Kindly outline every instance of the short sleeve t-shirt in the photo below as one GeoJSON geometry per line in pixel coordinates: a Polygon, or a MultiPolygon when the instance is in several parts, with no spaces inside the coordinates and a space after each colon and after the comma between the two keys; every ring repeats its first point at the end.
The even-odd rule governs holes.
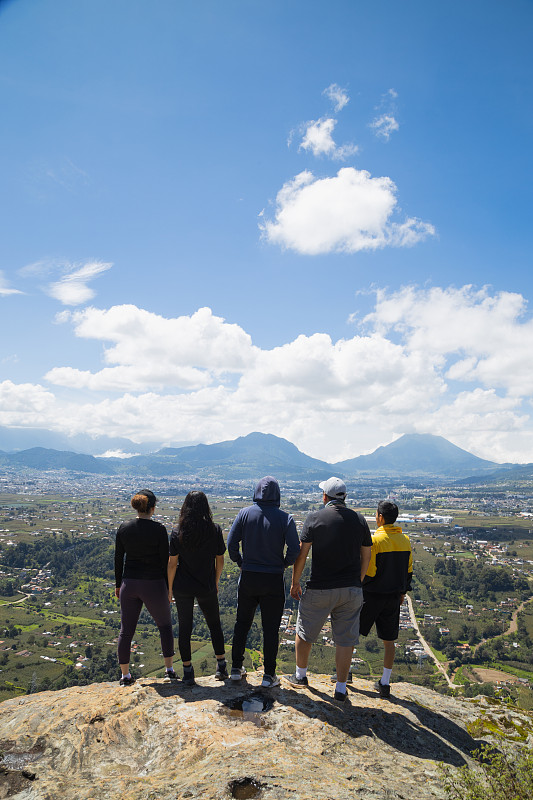
{"type": "Polygon", "coordinates": [[[365,546],[371,547],[372,541],[369,527],[363,515],[337,502],[331,502],[319,510],[309,514],[304,524],[300,538],[302,542],[312,543],[312,559],[311,576],[306,586],[311,589],[326,589],[348,587],[361,587],[361,576],[360,547],[365,546]]]}
{"type": "Polygon", "coordinates": [[[170,542],[170,556],[179,556],[177,569],[173,584],[174,592],[202,597],[216,590],[215,571],[215,556],[225,554],[226,548],[220,525],[215,523],[212,536],[208,538],[200,549],[191,549],[184,547],[179,538],[179,527],[174,528],[171,533],[170,542]]]}

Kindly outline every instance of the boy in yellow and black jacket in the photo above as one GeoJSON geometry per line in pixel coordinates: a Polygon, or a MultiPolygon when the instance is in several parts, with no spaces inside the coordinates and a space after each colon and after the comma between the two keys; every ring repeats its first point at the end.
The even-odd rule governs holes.
{"type": "Polygon", "coordinates": [[[383,675],[376,685],[381,697],[390,698],[390,680],[395,654],[395,641],[398,637],[400,608],[405,598],[405,593],[411,589],[412,567],[412,553],[409,537],[395,524],[399,511],[395,503],[388,501],[380,501],[376,514],[377,529],[372,538],[371,558],[363,584],[364,603],[360,618],[360,634],[367,636],[375,622],[378,637],[383,640],[385,652],[383,675]]]}

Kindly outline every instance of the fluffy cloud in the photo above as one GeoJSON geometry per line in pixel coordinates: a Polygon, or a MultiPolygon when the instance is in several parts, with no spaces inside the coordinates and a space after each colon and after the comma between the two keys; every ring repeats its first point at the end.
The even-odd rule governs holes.
{"type": "Polygon", "coordinates": [[[347,167],[340,170],[335,177],[318,179],[310,171],[304,171],[283,186],[277,195],[274,221],[265,220],[260,226],[266,240],[303,254],[313,255],[334,252],[353,252],[376,249],[387,246],[409,246],[436,232],[433,226],[414,218],[409,218],[401,223],[393,222],[391,218],[397,204],[395,183],[388,177],[372,178],[367,171],[347,167]]]}
{"type": "Polygon", "coordinates": [[[377,309],[365,319],[371,329],[380,331],[384,335],[391,331],[402,334],[409,350],[427,353],[429,357],[440,356],[448,360],[447,379],[456,381],[480,383],[484,387],[504,388],[511,396],[526,397],[533,394],[533,372],[525,367],[530,361],[533,342],[533,319],[526,317],[526,303],[522,295],[503,291],[492,296],[487,289],[475,290],[470,285],[459,288],[433,288],[425,290],[407,287],[396,293],[377,292],[377,309]]]}
{"type": "Polygon", "coordinates": [[[253,357],[251,338],[238,325],[226,323],[222,318],[214,316],[209,308],[200,309],[192,315],[169,319],[130,305],[121,305],[105,310],[90,308],[69,315],[61,314],[57,321],[72,320],[76,335],[81,338],[95,339],[114,343],[104,349],[104,362],[113,365],[94,373],[67,367],[55,367],[46,376],[48,381],[65,387],[117,391],[137,391],[148,388],[180,387],[186,389],[197,389],[211,384],[214,376],[220,377],[224,372],[239,372],[245,369],[253,357]]]}
{"type": "Polygon", "coordinates": [[[67,271],[59,280],[50,284],[47,289],[47,293],[52,297],[58,300],[64,305],[75,306],[89,301],[95,296],[95,292],[87,284],[102,273],[110,269],[113,264],[96,261],[92,261],[84,264],[75,266],[71,265],[66,266],[67,271]]]}
{"type": "Polygon", "coordinates": [[[311,455],[333,461],[368,452],[406,432],[437,433],[481,456],[493,460],[532,460],[531,377],[526,369],[533,346],[533,327],[523,296],[506,292],[494,293],[469,287],[421,289],[407,287],[395,293],[378,291],[374,312],[367,316],[353,337],[334,341],[325,333],[303,336],[267,351],[254,346],[245,330],[214,315],[210,309],[201,309],[189,316],[167,319],[130,305],[63,313],[62,322],[72,325],[76,336],[103,342],[105,367],[92,373],[61,366],[46,377],[57,384],[52,391],[40,385],[0,383],[0,425],[43,427],[68,433],[126,436],[136,441],[220,441],[258,430],[285,437],[311,455]],[[91,393],[94,389],[104,393],[97,402],[91,393]],[[69,387],[64,396],[58,385],[69,387]]]}
{"type": "Polygon", "coordinates": [[[327,156],[334,159],[342,160],[358,152],[358,147],[351,144],[336,146],[332,134],[337,122],[334,118],[322,118],[308,123],[304,127],[304,135],[299,148],[311,152],[315,156],[327,156]]]}

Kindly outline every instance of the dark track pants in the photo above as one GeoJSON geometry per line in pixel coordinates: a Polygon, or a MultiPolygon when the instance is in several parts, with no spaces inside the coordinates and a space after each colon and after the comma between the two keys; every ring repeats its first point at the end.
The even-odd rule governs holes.
{"type": "MultiPolygon", "coordinates": [[[[193,617],[195,596],[174,592],[174,597],[177,609],[179,629],[178,644],[182,661],[186,662],[191,660],[191,637],[193,625],[193,617]]],[[[221,626],[218,598],[218,593],[214,591],[208,595],[196,598],[211,634],[211,639],[215,655],[223,655],[225,650],[224,638],[221,626]]]]}
{"type": "Polygon", "coordinates": [[[237,614],[233,637],[232,654],[232,667],[242,667],[244,656],[247,636],[253,621],[256,608],[260,606],[263,634],[264,666],[264,674],[275,675],[276,669],[276,662],[279,644],[279,628],[285,602],[285,591],[283,574],[243,571],[239,579],[237,614]]]}
{"type": "Polygon", "coordinates": [[[163,578],[155,580],[124,578],[120,587],[121,628],[118,641],[118,654],[119,664],[126,664],[130,662],[131,644],[142,608],[144,604],[156,623],[159,631],[163,656],[166,658],[174,655],[174,645],[167,585],[163,578]]]}

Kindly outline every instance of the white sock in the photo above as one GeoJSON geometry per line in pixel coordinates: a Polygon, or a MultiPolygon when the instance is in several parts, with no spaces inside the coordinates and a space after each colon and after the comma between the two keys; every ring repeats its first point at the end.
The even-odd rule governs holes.
{"type": "Polygon", "coordinates": [[[381,684],[384,685],[389,685],[390,683],[390,679],[392,671],[392,667],[391,669],[385,668],[383,668],[383,674],[381,680],[381,684]]]}
{"type": "Polygon", "coordinates": [[[121,676],[125,679],[127,679],[131,678],[131,674],[129,671],[127,675],[125,675],[121,676]]]}
{"type": "Polygon", "coordinates": [[[297,666],[296,667],[296,677],[299,679],[306,677],[307,669],[308,668],[301,668],[297,666]]]}
{"type": "Polygon", "coordinates": [[[346,694],[347,690],[347,686],[346,682],[341,682],[337,681],[335,689],[335,691],[339,692],[343,694],[346,694]]]}

